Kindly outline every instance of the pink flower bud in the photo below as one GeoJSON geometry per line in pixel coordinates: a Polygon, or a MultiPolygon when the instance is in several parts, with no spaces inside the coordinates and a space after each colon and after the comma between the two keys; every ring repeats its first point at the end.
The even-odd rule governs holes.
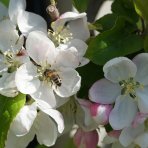
{"type": "Polygon", "coordinates": [[[88,132],[83,131],[81,128],[79,128],[74,136],[74,144],[75,144],[77,148],[96,148],[96,147],[98,143],[99,138],[98,135],[97,131],[95,130],[88,132]]]}
{"type": "Polygon", "coordinates": [[[93,118],[96,122],[96,123],[100,125],[104,125],[108,123],[109,119],[109,115],[113,107],[112,105],[105,105],[96,103],[92,103],[90,106],[90,111],[93,118]]]}

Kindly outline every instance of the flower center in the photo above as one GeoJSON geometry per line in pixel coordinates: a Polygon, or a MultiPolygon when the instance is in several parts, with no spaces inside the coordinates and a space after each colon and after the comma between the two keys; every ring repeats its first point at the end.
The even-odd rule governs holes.
{"type": "Polygon", "coordinates": [[[51,40],[52,38],[52,40],[55,44],[56,46],[60,46],[58,45],[63,44],[67,42],[71,39],[72,39],[72,34],[69,29],[68,26],[68,22],[67,22],[63,25],[65,26],[59,26],[58,29],[57,27],[55,32],[51,30],[48,30],[48,35],[51,40]]]}
{"type": "Polygon", "coordinates": [[[15,52],[11,50],[7,50],[9,51],[5,51],[3,54],[4,58],[4,65],[5,63],[8,67],[8,72],[11,73],[15,71],[16,71],[17,68],[21,65],[20,61],[19,61],[16,59],[17,55],[18,52],[19,54],[19,51],[15,52]]]}
{"type": "Polygon", "coordinates": [[[133,98],[137,97],[136,96],[136,89],[139,88],[143,88],[144,86],[138,82],[133,79],[135,78],[130,78],[127,80],[123,80],[119,82],[119,86],[120,85],[122,89],[121,90],[121,94],[124,95],[128,95],[128,94],[133,98]]]}

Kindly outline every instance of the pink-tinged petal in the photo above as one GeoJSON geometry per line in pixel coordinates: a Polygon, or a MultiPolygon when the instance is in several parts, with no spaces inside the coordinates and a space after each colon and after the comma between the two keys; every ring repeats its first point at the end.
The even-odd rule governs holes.
{"type": "Polygon", "coordinates": [[[114,103],[116,99],[120,93],[121,90],[119,85],[111,82],[109,80],[105,79],[100,79],[102,80],[99,80],[93,84],[89,91],[89,99],[94,102],[104,104],[110,104],[114,103]]]}
{"type": "Polygon", "coordinates": [[[55,58],[55,47],[52,41],[43,33],[38,31],[33,31],[35,32],[31,32],[28,37],[26,41],[26,47],[28,54],[37,64],[45,66],[43,65],[45,64],[52,64],[54,62],[55,58]]]}
{"type": "Polygon", "coordinates": [[[31,63],[33,62],[29,62],[24,64],[18,68],[16,73],[15,78],[16,85],[19,91],[25,94],[31,94],[37,91],[40,85],[40,82],[37,76],[37,68],[31,63]]]}
{"type": "Polygon", "coordinates": [[[62,115],[58,110],[45,108],[40,108],[40,106],[38,106],[42,111],[48,115],[53,118],[53,121],[54,119],[57,124],[59,133],[62,133],[64,129],[64,120],[62,115]]]}
{"type": "Polygon", "coordinates": [[[57,128],[55,122],[46,114],[42,112],[39,112],[37,117],[35,121],[34,127],[36,132],[37,139],[40,145],[43,145],[41,144],[48,146],[48,147],[54,145],[56,141],[58,134],[57,128]]]}
{"type": "Polygon", "coordinates": [[[49,85],[43,82],[40,84],[40,86],[37,91],[32,94],[31,95],[31,96],[37,103],[41,110],[43,109],[43,110],[47,108],[48,109],[56,107],[56,102],[57,102],[53,91],[49,85]]]}
{"type": "Polygon", "coordinates": [[[24,106],[17,115],[15,119],[14,120],[11,125],[11,129],[17,137],[18,136],[23,136],[30,132],[30,130],[32,126],[37,115],[37,108],[36,103],[32,103],[34,104],[24,106]]]}
{"type": "Polygon", "coordinates": [[[148,117],[148,113],[142,113],[138,112],[135,118],[132,123],[132,127],[135,128],[140,124],[144,123],[144,122],[148,117]]]}
{"type": "Polygon", "coordinates": [[[116,83],[122,80],[125,80],[131,77],[135,77],[137,70],[137,68],[135,64],[129,59],[125,57],[120,57],[112,59],[105,64],[103,68],[104,74],[105,77],[109,80],[113,82],[117,82],[116,83]]]}
{"type": "Polygon", "coordinates": [[[17,18],[21,11],[25,10],[26,6],[26,0],[10,0],[9,7],[8,11],[10,19],[14,24],[17,24],[17,18]]]}
{"type": "Polygon", "coordinates": [[[141,148],[147,148],[148,146],[148,132],[146,132],[144,133],[139,136],[134,140],[135,144],[139,145],[141,148]]]}
{"type": "Polygon", "coordinates": [[[119,137],[121,133],[121,130],[114,130],[110,132],[109,131],[108,135],[116,138],[120,138],[119,137]]]}
{"type": "Polygon", "coordinates": [[[137,67],[137,72],[135,78],[136,80],[144,85],[148,85],[148,53],[140,53],[142,54],[138,54],[133,60],[134,64],[135,63],[137,67]]]}
{"type": "Polygon", "coordinates": [[[46,35],[47,33],[47,24],[45,20],[40,16],[34,13],[29,12],[25,11],[21,11],[21,13],[20,11],[17,19],[19,29],[22,33],[24,36],[28,36],[29,33],[33,31],[40,31],[45,33],[46,35]]]}
{"type": "Polygon", "coordinates": [[[71,68],[60,68],[60,72],[58,73],[61,80],[61,86],[57,86],[53,85],[54,90],[58,96],[59,95],[61,97],[69,97],[77,93],[80,88],[81,82],[81,78],[76,70],[75,70],[71,68]]]}
{"type": "Polygon", "coordinates": [[[92,105],[91,103],[90,110],[91,114],[93,118],[96,122],[98,125],[103,125],[108,124],[109,120],[109,115],[113,107],[112,105],[105,105],[94,103],[92,105]]]}
{"type": "Polygon", "coordinates": [[[98,144],[99,138],[98,134],[96,130],[88,132],[86,132],[79,128],[74,136],[74,142],[77,148],[83,148],[81,147],[86,148],[96,148],[97,144],[98,144]]]}
{"type": "Polygon", "coordinates": [[[139,125],[138,127],[134,128],[130,126],[128,128],[124,128],[121,133],[119,139],[120,143],[124,146],[126,147],[130,145],[138,135],[142,133],[144,130],[144,125],[139,125]]]}
{"type": "Polygon", "coordinates": [[[115,103],[115,105],[113,109],[110,114],[109,121],[113,129],[118,130],[122,129],[129,126],[131,124],[135,117],[137,112],[137,107],[136,103],[131,97],[122,95],[118,97],[115,103]]]}
{"type": "Polygon", "coordinates": [[[136,93],[137,98],[138,102],[138,107],[141,113],[148,113],[148,86],[144,86],[144,88],[140,89],[137,90],[136,93]]]}

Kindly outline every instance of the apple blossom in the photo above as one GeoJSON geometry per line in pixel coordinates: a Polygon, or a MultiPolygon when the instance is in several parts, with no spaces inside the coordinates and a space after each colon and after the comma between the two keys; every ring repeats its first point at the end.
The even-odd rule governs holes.
{"type": "Polygon", "coordinates": [[[0,83],[0,94],[1,94],[8,97],[15,97],[18,93],[18,91],[16,87],[14,79],[15,79],[15,73],[17,69],[20,65],[28,60],[27,54],[24,48],[23,49],[24,40],[23,36],[19,36],[18,32],[15,27],[15,26],[9,19],[5,19],[5,20],[0,21],[0,61],[0,76],[1,74],[0,83]]]}
{"type": "Polygon", "coordinates": [[[139,147],[146,148],[147,148],[148,144],[148,141],[146,140],[148,135],[148,114],[138,113],[135,118],[133,122],[135,124],[130,125],[130,126],[123,129],[119,137],[119,140],[122,145],[126,147],[127,146],[128,146],[132,143],[139,146],[139,147]]]}
{"type": "Polygon", "coordinates": [[[20,111],[12,123],[8,134],[6,143],[6,148],[16,148],[16,147],[20,148],[24,148],[31,142],[36,134],[38,142],[42,145],[43,144],[47,146],[51,146],[54,145],[58,135],[58,131],[61,134],[64,128],[64,124],[62,116],[57,110],[51,109],[46,109],[44,112],[40,111],[40,109],[36,102],[35,102],[30,105],[25,105],[20,111]],[[55,121],[55,122],[53,121],[54,119],[55,121]]]}
{"type": "Polygon", "coordinates": [[[147,71],[148,67],[147,68],[148,62],[148,54],[146,53],[141,53],[134,58],[133,61],[125,57],[114,58],[106,63],[103,68],[104,74],[106,78],[107,79],[102,79],[94,83],[89,92],[89,97],[92,101],[103,104],[111,104],[115,102],[115,105],[113,109],[110,114],[109,121],[112,127],[117,130],[121,129],[130,125],[135,117],[138,110],[143,113],[148,113],[148,104],[147,97],[148,83],[147,79],[148,73],[147,71]]]}
{"type": "Polygon", "coordinates": [[[69,61],[71,54],[68,54],[69,50],[68,51],[63,53],[63,54],[56,49],[53,43],[44,33],[36,31],[30,33],[27,39],[26,43],[26,47],[28,54],[33,61],[34,62],[28,62],[19,67],[16,73],[16,75],[15,79],[17,87],[19,91],[25,94],[30,94],[30,96],[38,102],[41,106],[54,107],[57,105],[55,95],[56,94],[61,97],[67,97],[71,96],[77,92],[79,90],[80,86],[81,78],[75,69],[71,68],[73,67],[73,62],[75,63],[75,59],[74,61],[71,62],[69,61]]]}
{"type": "MultiPolygon", "coordinates": [[[[54,31],[52,35],[57,38],[56,39],[58,44],[63,43],[65,43],[71,40],[72,39],[79,39],[85,41],[90,37],[90,34],[87,23],[86,13],[79,13],[81,14],[74,12],[67,12],[63,14],[62,14],[56,21],[51,24],[53,25],[51,25],[54,31]]],[[[49,36],[50,36],[52,32],[50,33],[49,31],[49,36]]]]}

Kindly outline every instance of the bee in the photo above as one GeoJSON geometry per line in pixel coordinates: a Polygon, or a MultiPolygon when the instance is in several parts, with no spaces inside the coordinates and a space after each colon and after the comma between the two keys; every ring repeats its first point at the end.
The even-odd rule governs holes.
{"type": "Polygon", "coordinates": [[[44,73],[45,77],[50,79],[52,83],[55,83],[57,87],[58,85],[60,87],[62,85],[61,80],[59,76],[55,70],[46,69],[44,73]]]}

